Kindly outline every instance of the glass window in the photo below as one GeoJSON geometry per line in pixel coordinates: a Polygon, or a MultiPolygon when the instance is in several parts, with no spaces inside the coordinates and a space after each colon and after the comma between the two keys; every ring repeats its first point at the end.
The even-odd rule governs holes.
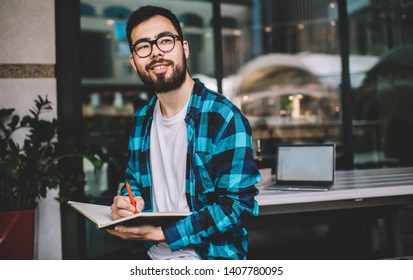
{"type": "MultiPolygon", "coordinates": [[[[311,142],[315,143],[330,142],[336,143],[339,151],[341,144],[341,109],[339,91],[341,80],[341,59],[339,55],[338,13],[336,1],[324,0],[294,0],[290,1],[264,0],[247,0],[243,1],[222,1],[221,9],[222,19],[222,33],[224,68],[223,93],[234,101],[241,109],[251,123],[254,140],[261,139],[263,156],[268,167],[274,168],[276,143],[287,142],[311,142]]],[[[341,159],[338,152],[338,163],[341,159]]]]}
{"type": "Polygon", "coordinates": [[[352,92],[354,96],[354,118],[353,127],[356,168],[372,168],[409,165],[413,165],[413,109],[413,2],[400,0],[375,0],[373,1],[348,1],[351,58],[350,67],[354,74],[351,78],[352,92]]]}

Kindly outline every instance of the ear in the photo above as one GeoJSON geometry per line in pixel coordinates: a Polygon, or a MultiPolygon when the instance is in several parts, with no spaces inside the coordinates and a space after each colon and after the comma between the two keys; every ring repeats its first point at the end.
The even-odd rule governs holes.
{"type": "Polygon", "coordinates": [[[186,59],[190,58],[189,57],[189,46],[188,41],[184,40],[186,41],[183,41],[183,48],[185,55],[186,59]]]}
{"type": "Polygon", "coordinates": [[[135,63],[133,54],[132,53],[129,57],[129,59],[130,63],[135,71],[137,71],[137,68],[135,63]]]}

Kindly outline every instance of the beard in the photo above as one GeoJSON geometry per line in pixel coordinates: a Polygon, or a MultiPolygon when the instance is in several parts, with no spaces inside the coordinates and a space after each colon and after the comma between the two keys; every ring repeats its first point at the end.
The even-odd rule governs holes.
{"type": "Polygon", "coordinates": [[[172,61],[163,59],[163,58],[155,60],[145,67],[145,71],[139,70],[137,71],[142,81],[147,88],[149,92],[154,92],[158,94],[164,93],[176,90],[180,88],[184,82],[186,78],[186,73],[187,65],[185,56],[183,56],[182,63],[175,65],[172,61]],[[172,66],[173,72],[172,76],[170,78],[166,78],[166,73],[159,74],[154,78],[151,77],[149,73],[149,69],[152,65],[158,63],[166,63],[171,66],[172,66]]]}

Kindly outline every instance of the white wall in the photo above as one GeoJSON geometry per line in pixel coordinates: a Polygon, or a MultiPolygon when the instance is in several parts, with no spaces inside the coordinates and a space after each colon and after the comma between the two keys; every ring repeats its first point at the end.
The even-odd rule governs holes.
{"type": "MultiPolygon", "coordinates": [[[[55,110],[57,105],[56,100],[56,81],[54,73],[54,66],[56,62],[55,53],[55,33],[54,0],[1,0],[0,14],[0,108],[16,108],[16,114],[26,114],[28,109],[33,107],[35,99],[37,95],[47,96],[53,103],[55,110]]],[[[49,193],[48,198],[42,201],[36,210],[35,253],[35,259],[62,259],[60,216],[60,210],[59,205],[55,199],[56,191],[49,193]]],[[[49,117],[56,117],[56,111],[49,117]]]]}

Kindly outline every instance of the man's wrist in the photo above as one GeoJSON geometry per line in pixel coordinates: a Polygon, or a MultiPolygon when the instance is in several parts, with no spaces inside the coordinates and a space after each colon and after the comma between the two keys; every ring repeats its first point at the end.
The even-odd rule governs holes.
{"type": "Polygon", "coordinates": [[[159,226],[155,228],[153,239],[154,241],[161,242],[166,241],[162,228],[159,226]]]}

